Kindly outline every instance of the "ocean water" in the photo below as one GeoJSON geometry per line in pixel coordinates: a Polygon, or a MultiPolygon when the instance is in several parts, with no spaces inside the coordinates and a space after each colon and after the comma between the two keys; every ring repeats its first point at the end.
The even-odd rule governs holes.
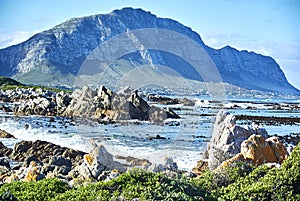
{"type": "MultiPolygon", "coordinates": [[[[21,116],[16,117],[11,113],[5,113],[0,110],[0,129],[4,130],[14,135],[17,139],[0,139],[6,146],[13,147],[15,143],[21,140],[45,140],[62,146],[71,148],[82,151],[89,152],[91,148],[90,142],[92,141],[105,146],[112,155],[130,156],[149,159],[152,163],[162,163],[165,157],[172,157],[181,170],[191,170],[202,157],[212,133],[214,118],[218,111],[223,108],[234,114],[241,114],[259,116],[300,117],[300,110],[274,110],[269,104],[272,100],[263,101],[259,100],[241,100],[225,101],[221,103],[211,103],[208,101],[202,101],[197,97],[192,98],[197,101],[195,106],[169,105],[181,118],[177,120],[167,120],[166,125],[154,125],[146,121],[139,121],[133,120],[120,122],[113,124],[100,124],[96,121],[84,119],[72,119],[64,117],[21,116]],[[158,135],[165,139],[154,139],[158,135]],[[232,105],[237,105],[240,107],[232,109],[232,105]],[[252,109],[247,109],[250,105],[252,109]]],[[[286,135],[292,133],[300,133],[300,124],[293,125],[283,125],[277,126],[267,125],[263,125],[270,135],[286,135]]],[[[276,102],[286,102],[286,100],[273,101],[276,102]]],[[[160,105],[156,105],[162,107],[167,107],[160,105]]]]}

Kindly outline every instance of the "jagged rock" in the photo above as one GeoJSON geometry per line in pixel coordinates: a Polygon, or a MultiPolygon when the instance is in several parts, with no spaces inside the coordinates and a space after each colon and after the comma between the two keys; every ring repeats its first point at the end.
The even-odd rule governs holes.
{"type": "MultiPolygon", "coordinates": [[[[116,120],[130,120],[128,119],[149,120],[149,115],[151,111],[150,107],[146,101],[139,96],[137,91],[132,92],[129,87],[126,87],[122,90],[116,93],[102,86],[97,90],[92,90],[87,87],[85,87],[81,90],[78,89],[73,92],[72,96],[72,100],[69,105],[65,111],[64,115],[69,116],[85,116],[100,119],[106,118],[106,119],[115,121],[116,120]]],[[[156,121],[162,121],[167,118],[180,118],[173,111],[169,110],[166,111],[162,109],[153,109],[159,111],[165,117],[161,118],[156,118],[155,122],[156,121]]]]}
{"type": "Polygon", "coordinates": [[[16,138],[14,136],[9,133],[5,131],[0,129],[0,138],[16,138]]]}
{"type": "MultiPolygon", "coordinates": [[[[127,120],[132,119],[145,120],[149,120],[150,105],[141,97],[139,95],[137,91],[131,91],[129,87],[125,87],[122,91],[115,93],[101,85],[99,89],[93,90],[86,86],[81,89],[75,89],[71,96],[63,91],[56,93],[41,89],[31,90],[24,90],[18,89],[12,94],[17,97],[16,100],[20,100],[20,104],[16,104],[13,109],[14,115],[36,115],[57,116],[80,117],[86,117],[100,119],[105,119],[113,121],[118,120],[127,120]]],[[[180,118],[174,111],[167,109],[168,110],[159,109],[159,113],[163,113],[164,118],[156,118],[157,121],[163,120],[167,118],[180,118]]]]}
{"type": "Polygon", "coordinates": [[[7,168],[7,169],[11,169],[8,159],[4,158],[0,158],[0,166],[7,168]]]}
{"type": "Polygon", "coordinates": [[[57,166],[65,166],[70,168],[72,167],[72,163],[70,159],[65,158],[62,156],[50,156],[49,164],[57,166]]]}
{"type": "Polygon", "coordinates": [[[163,121],[167,119],[167,115],[166,111],[161,108],[154,106],[153,105],[150,109],[149,113],[149,117],[150,121],[151,122],[155,124],[158,124],[163,125],[163,121]]]}
{"type": "Polygon", "coordinates": [[[244,128],[236,124],[236,120],[235,116],[229,113],[224,110],[220,110],[218,114],[217,114],[211,139],[207,150],[209,162],[209,168],[214,169],[224,161],[232,157],[241,152],[241,146],[242,142],[246,140],[253,134],[259,134],[266,138],[268,137],[268,133],[265,129],[260,127],[256,124],[252,124],[252,127],[247,126],[244,128]]]}
{"type": "Polygon", "coordinates": [[[29,155],[31,156],[26,157],[23,162],[23,163],[25,167],[29,167],[30,164],[33,160],[36,164],[43,165],[43,164],[38,158],[33,155],[29,155]]]}
{"type": "MultiPolygon", "coordinates": [[[[38,181],[45,178],[45,175],[41,173],[41,169],[42,167],[37,165],[34,161],[32,161],[29,166],[25,171],[25,177],[23,179],[25,181],[38,181]]],[[[19,177],[19,179],[22,179],[22,178],[19,177]]]]}
{"type": "Polygon", "coordinates": [[[62,91],[58,93],[57,93],[55,97],[57,113],[57,115],[61,115],[63,114],[70,103],[72,99],[71,98],[69,94],[62,91]]]}
{"type": "Polygon", "coordinates": [[[13,152],[13,149],[6,147],[0,140],[0,157],[9,157],[12,152],[13,152]]]}
{"type": "Polygon", "coordinates": [[[99,163],[100,164],[110,170],[115,169],[119,170],[121,172],[125,172],[126,170],[126,168],[120,163],[113,160],[113,156],[107,151],[103,145],[97,146],[96,144],[93,149],[89,154],[90,155],[86,155],[85,159],[91,159],[85,161],[92,167],[98,167],[99,163]]]}
{"type": "Polygon", "coordinates": [[[237,125],[236,126],[236,121],[234,115],[230,114],[224,110],[220,110],[216,117],[212,137],[208,146],[209,168],[214,169],[224,161],[232,157],[240,152],[241,144],[246,139],[251,135],[251,131],[237,125]]]}
{"type": "Polygon", "coordinates": [[[94,143],[92,143],[93,148],[89,154],[84,155],[84,161],[69,172],[69,176],[73,178],[81,178],[85,180],[92,179],[92,178],[98,180],[103,180],[103,172],[107,171],[116,170],[119,172],[125,172],[126,168],[120,163],[113,160],[113,156],[107,151],[103,145],[98,146],[94,143]]]}

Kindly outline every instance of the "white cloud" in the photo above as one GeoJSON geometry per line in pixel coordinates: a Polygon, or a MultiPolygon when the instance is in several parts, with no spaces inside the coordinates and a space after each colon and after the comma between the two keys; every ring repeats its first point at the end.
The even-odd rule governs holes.
{"type": "Polygon", "coordinates": [[[9,46],[18,44],[25,41],[35,34],[39,32],[40,31],[35,31],[31,32],[27,31],[16,31],[12,33],[8,33],[6,32],[0,31],[0,48],[4,48],[9,46]]]}

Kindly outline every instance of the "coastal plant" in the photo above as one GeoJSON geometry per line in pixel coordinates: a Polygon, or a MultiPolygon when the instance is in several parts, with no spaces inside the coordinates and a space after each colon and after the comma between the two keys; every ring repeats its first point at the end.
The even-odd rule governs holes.
{"type": "Polygon", "coordinates": [[[0,187],[0,195],[2,195],[6,193],[6,192],[10,192],[16,199],[20,201],[23,200],[33,200],[38,201],[49,200],[59,194],[63,193],[69,189],[68,184],[56,178],[52,179],[45,179],[35,182],[28,182],[18,181],[10,183],[4,184],[0,187]]]}
{"type": "Polygon", "coordinates": [[[133,169],[121,175],[117,178],[107,182],[100,182],[81,187],[77,189],[71,189],[65,193],[60,195],[55,198],[57,200],[76,200],[81,197],[85,197],[85,200],[93,200],[96,198],[100,198],[104,200],[117,200],[122,199],[131,200],[137,198],[140,200],[198,200],[204,198],[210,199],[206,191],[195,186],[193,184],[189,179],[179,176],[176,178],[170,178],[163,173],[151,173],[151,172],[139,169],[133,169]]]}
{"type": "Polygon", "coordinates": [[[271,168],[265,165],[254,167],[246,164],[238,163],[217,171],[207,171],[195,179],[188,178],[179,173],[154,173],[139,169],[132,169],[109,181],[102,181],[74,187],[71,188],[67,183],[56,178],[50,179],[45,179],[35,182],[24,182],[20,181],[4,184],[0,188],[0,196],[4,198],[23,200],[52,200],[54,201],[63,200],[131,200],[135,199],[142,200],[241,200],[300,200],[300,190],[299,186],[300,180],[300,142],[294,149],[290,156],[283,162],[280,168],[271,168]]]}
{"type": "Polygon", "coordinates": [[[215,190],[211,192],[215,197],[219,197],[223,200],[300,200],[300,189],[299,185],[300,181],[300,144],[299,142],[293,151],[290,156],[285,160],[280,168],[270,168],[264,165],[258,167],[253,170],[250,174],[245,177],[240,177],[233,183],[225,187],[225,186],[215,190]]]}

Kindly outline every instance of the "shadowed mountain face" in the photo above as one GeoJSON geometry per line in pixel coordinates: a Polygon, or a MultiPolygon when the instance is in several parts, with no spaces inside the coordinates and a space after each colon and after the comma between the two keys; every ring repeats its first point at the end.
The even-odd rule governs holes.
{"type": "MultiPolygon", "coordinates": [[[[222,81],[245,88],[266,91],[271,91],[298,94],[300,93],[296,88],[289,84],[279,66],[274,59],[251,52],[245,51],[239,51],[229,46],[216,50],[205,45],[198,34],[187,27],[171,19],[159,18],[149,12],[146,12],[141,9],[124,8],[120,10],[116,10],[111,13],[71,19],[48,30],[35,35],[25,42],[0,50],[0,75],[12,77],[25,83],[51,85],[74,85],[74,81],[78,75],[100,74],[104,72],[104,68],[98,66],[97,61],[90,61],[89,68],[81,69],[82,65],[95,48],[114,37],[132,30],[152,28],[168,30],[176,32],[188,38],[204,49],[218,70],[220,74],[222,81]]],[[[192,80],[204,81],[200,73],[187,61],[175,54],[159,50],[151,49],[151,50],[131,52],[119,58],[120,60],[111,65],[113,70],[117,64],[120,69],[131,69],[141,65],[156,65],[167,66],[171,71],[165,70],[162,74],[171,74],[175,72],[177,76],[192,80]]],[[[135,43],[140,45],[138,39],[135,43]]],[[[190,53],[187,48],[186,54],[190,53]]]]}

